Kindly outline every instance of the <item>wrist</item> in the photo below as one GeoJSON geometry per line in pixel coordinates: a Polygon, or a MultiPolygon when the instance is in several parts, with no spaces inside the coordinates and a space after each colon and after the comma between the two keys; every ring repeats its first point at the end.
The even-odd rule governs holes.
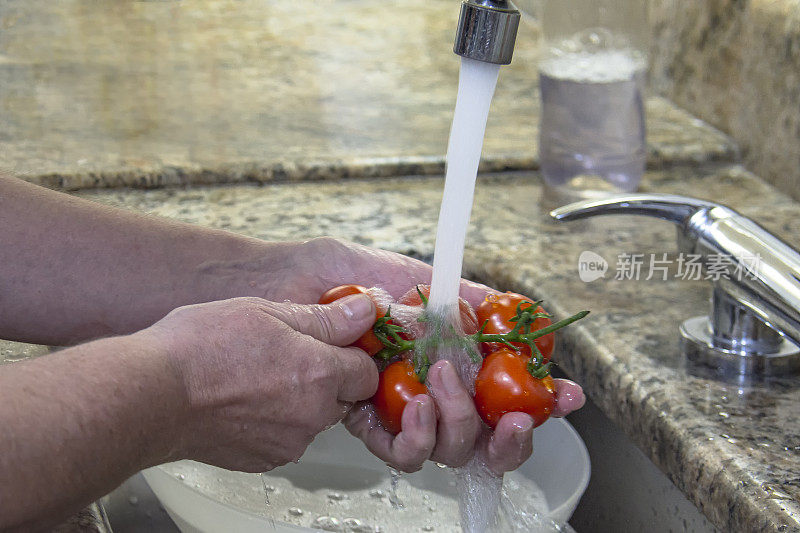
{"type": "Polygon", "coordinates": [[[279,301],[288,298],[283,280],[295,274],[296,265],[295,256],[302,243],[294,242],[268,242],[236,235],[225,244],[223,253],[214,258],[209,258],[198,264],[194,271],[197,281],[193,289],[194,293],[207,295],[201,301],[212,301],[244,296],[254,296],[279,301]]]}
{"type": "Polygon", "coordinates": [[[186,385],[179,366],[175,343],[169,341],[169,336],[159,335],[154,325],[143,330],[124,337],[126,343],[130,343],[129,352],[137,354],[137,365],[140,378],[141,403],[134,408],[150,411],[144,414],[139,434],[143,438],[141,462],[147,466],[151,466],[181,459],[186,457],[187,437],[191,424],[191,415],[186,385]]]}

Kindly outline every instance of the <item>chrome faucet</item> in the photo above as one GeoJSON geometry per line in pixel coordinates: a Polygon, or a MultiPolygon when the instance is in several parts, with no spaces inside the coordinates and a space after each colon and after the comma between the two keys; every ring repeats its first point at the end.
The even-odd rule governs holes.
{"type": "Polygon", "coordinates": [[[467,0],[462,3],[454,48],[454,52],[458,55],[480,61],[504,65],[511,62],[516,37],[520,19],[520,13],[507,0],[467,0]]]}
{"type": "Polygon", "coordinates": [[[797,373],[800,369],[800,267],[800,253],[746,217],[723,205],[688,197],[662,194],[627,194],[601,199],[576,202],[554,210],[549,214],[557,220],[567,221],[608,214],[624,214],[643,215],[667,220],[678,225],[678,245],[681,252],[699,255],[707,268],[710,255],[725,256],[739,276],[714,276],[710,315],[691,318],[685,321],[680,328],[683,349],[689,361],[740,375],[771,376],[797,373]]]}

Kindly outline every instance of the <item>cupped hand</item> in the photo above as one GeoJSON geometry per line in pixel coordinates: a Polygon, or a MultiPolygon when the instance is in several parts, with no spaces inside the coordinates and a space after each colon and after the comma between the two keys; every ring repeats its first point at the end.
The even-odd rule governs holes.
{"type": "Polygon", "coordinates": [[[368,296],[347,297],[330,305],[306,305],[272,302],[258,298],[245,297],[177,308],[163,319],[141,333],[167,349],[171,364],[184,390],[186,413],[172,459],[190,458],[230,469],[261,472],[299,459],[316,434],[339,421],[354,402],[370,398],[377,386],[377,370],[373,361],[360,349],[346,347],[374,323],[375,309],[368,296]]]}
{"type": "MultiPolygon", "coordinates": [[[[352,409],[344,420],[347,429],[355,436],[361,439],[372,453],[395,468],[408,472],[418,471],[428,459],[452,466],[462,466],[468,462],[477,446],[484,446],[489,468],[498,474],[518,468],[532,453],[533,420],[527,414],[515,412],[503,415],[493,433],[482,424],[472,399],[460,379],[453,365],[448,361],[439,361],[430,368],[427,382],[432,395],[417,395],[406,407],[402,416],[402,430],[394,436],[381,426],[373,406],[368,402],[362,402],[352,409]]],[[[585,400],[581,387],[570,380],[556,379],[557,407],[552,416],[562,417],[581,407],[585,400]]]]}
{"type": "MultiPolygon", "coordinates": [[[[350,432],[360,438],[375,455],[403,471],[419,470],[428,458],[454,467],[463,465],[471,458],[476,445],[485,446],[491,469],[499,473],[517,468],[530,456],[532,449],[532,419],[523,413],[509,413],[501,419],[495,431],[486,435],[471,398],[451,364],[443,361],[432,366],[427,379],[432,395],[418,395],[405,409],[402,419],[402,431],[395,436],[383,429],[371,404],[363,401],[352,410],[344,421],[350,432]]],[[[324,291],[341,284],[354,283],[367,287],[378,286],[397,299],[417,284],[430,284],[432,271],[428,264],[403,255],[328,237],[303,242],[293,253],[287,273],[289,278],[284,285],[292,291],[280,297],[303,302],[315,302],[324,291]]],[[[584,397],[580,386],[568,380],[556,379],[555,383],[558,402],[553,416],[563,416],[583,405],[584,397]]],[[[474,307],[478,306],[493,289],[467,280],[461,281],[460,295],[474,307]]]]}

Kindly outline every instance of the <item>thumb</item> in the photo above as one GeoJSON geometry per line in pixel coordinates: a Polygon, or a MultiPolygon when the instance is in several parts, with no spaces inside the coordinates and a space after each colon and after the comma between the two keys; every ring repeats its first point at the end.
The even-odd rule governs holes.
{"type": "Polygon", "coordinates": [[[301,305],[297,304],[279,305],[270,310],[271,314],[295,330],[327,344],[338,346],[346,346],[352,343],[373,326],[376,320],[376,309],[374,304],[368,296],[363,294],[349,296],[326,305],[301,305]]]}

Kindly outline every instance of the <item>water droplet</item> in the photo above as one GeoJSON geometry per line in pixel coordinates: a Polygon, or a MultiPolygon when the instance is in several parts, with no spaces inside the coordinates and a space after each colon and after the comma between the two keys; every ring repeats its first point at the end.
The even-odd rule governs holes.
{"type": "Polygon", "coordinates": [[[138,505],[139,501],[137,497],[133,495],[128,498],[128,500],[129,504],[134,506],[138,505]]]}
{"type": "Polygon", "coordinates": [[[302,516],[303,514],[303,510],[299,508],[295,507],[293,507],[288,509],[288,513],[291,515],[296,516],[302,516]]]}
{"type": "Polygon", "coordinates": [[[321,529],[327,531],[342,531],[341,524],[339,520],[333,517],[327,516],[319,516],[311,525],[311,527],[321,529]]]}
{"type": "Polygon", "coordinates": [[[430,495],[428,494],[424,494],[423,496],[423,500],[425,501],[429,501],[430,499],[430,495]]]}
{"type": "Polygon", "coordinates": [[[428,509],[431,512],[436,512],[436,508],[433,506],[429,506],[428,509]]]}
{"type": "Polygon", "coordinates": [[[369,494],[371,498],[376,498],[380,499],[385,497],[385,493],[381,490],[371,490],[369,494]]]}
{"type": "Polygon", "coordinates": [[[348,499],[348,495],[344,494],[345,493],[332,492],[327,495],[327,498],[334,501],[341,501],[347,499],[348,499]]]}
{"type": "Polygon", "coordinates": [[[180,473],[176,473],[178,474],[175,474],[176,478],[182,481],[185,480],[185,475],[180,473]]]}
{"type": "Polygon", "coordinates": [[[720,411],[718,414],[719,416],[723,418],[728,418],[730,417],[729,413],[720,411]]]}
{"type": "Polygon", "coordinates": [[[264,502],[269,510],[270,502],[269,493],[275,491],[275,487],[271,486],[272,485],[267,485],[266,478],[264,473],[260,473],[259,476],[261,480],[264,491],[264,502]]]}
{"type": "Polygon", "coordinates": [[[347,528],[351,530],[361,532],[364,528],[363,524],[360,519],[354,518],[345,518],[343,521],[343,525],[347,528]]]}
{"type": "Polygon", "coordinates": [[[733,438],[728,438],[727,441],[732,444],[736,444],[738,441],[737,439],[733,438]]]}
{"type": "Polygon", "coordinates": [[[793,498],[779,489],[774,487],[769,484],[765,482],[761,484],[761,488],[767,493],[767,498],[779,500],[789,500],[793,499],[793,498]]]}

